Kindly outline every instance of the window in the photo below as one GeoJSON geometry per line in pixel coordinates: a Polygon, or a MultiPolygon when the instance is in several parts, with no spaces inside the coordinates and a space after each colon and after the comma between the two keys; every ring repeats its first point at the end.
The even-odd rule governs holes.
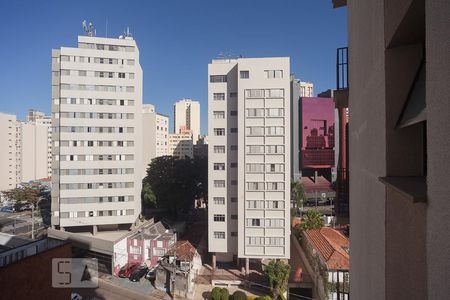
{"type": "Polygon", "coordinates": [[[213,113],[214,119],[224,119],[225,117],[225,112],[223,111],[214,111],[213,113]]]}
{"type": "Polygon", "coordinates": [[[217,239],[225,239],[225,232],[219,232],[215,231],[214,234],[214,238],[217,239]]]}
{"type": "Polygon", "coordinates": [[[264,171],[264,164],[256,163],[250,163],[246,164],[246,172],[251,173],[263,173],[264,171]]]}
{"type": "Polygon", "coordinates": [[[247,190],[251,191],[264,190],[264,182],[247,182],[247,190]]]}
{"type": "Polygon", "coordinates": [[[222,100],[225,100],[225,94],[223,93],[214,93],[213,95],[213,99],[216,100],[220,100],[218,101],[222,100]]]}
{"type": "Polygon", "coordinates": [[[88,73],[84,70],[79,70],[78,72],[78,76],[86,76],[87,74],[88,73]]]}
{"type": "Polygon", "coordinates": [[[124,100],[120,100],[120,106],[124,106],[124,100]]]}
{"type": "Polygon", "coordinates": [[[284,220],[282,219],[266,219],[265,222],[265,226],[268,227],[284,227],[284,220]]]}
{"type": "Polygon", "coordinates": [[[283,71],[281,70],[266,70],[265,73],[266,78],[272,79],[273,78],[283,78],[283,71]]]}
{"type": "Polygon", "coordinates": [[[217,222],[225,222],[225,215],[223,214],[214,214],[214,221],[217,222]]]}
{"type": "Polygon", "coordinates": [[[270,109],[266,109],[266,116],[269,117],[283,117],[284,115],[284,109],[282,108],[268,108],[270,109]]]}
{"type": "Polygon", "coordinates": [[[266,167],[266,171],[269,173],[277,173],[284,172],[284,164],[267,164],[266,167]]]}
{"type": "Polygon", "coordinates": [[[251,109],[246,109],[246,116],[249,117],[263,117],[264,115],[264,109],[260,108],[249,108],[251,109]]]}
{"type": "Polygon", "coordinates": [[[235,92],[230,92],[230,98],[236,98],[237,97],[237,93],[235,92]]]}
{"type": "Polygon", "coordinates": [[[261,219],[247,219],[247,226],[252,226],[257,227],[261,226],[261,219]]]}
{"type": "Polygon", "coordinates": [[[92,141],[88,141],[88,147],[93,147],[94,142],[92,141]]]}
{"type": "Polygon", "coordinates": [[[227,76],[225,75],[211,75],[210,78],[210,82],[213,83],[227,82],[227,76]]]}
{"type": "Polygon", "coordinates": [[[264,245],[264,237],[247,237],[246,240],[248,245],[264,245]]]}
{"type": "Polygon", "coordinates": [[[276,126],[270,126],[266,127],[266,134],[269,135],[283,135],[284,133],[284,127],[276,126]]]}
{"type": "Polygon", "coordinates": [[[225,146],[221,146],[223,145],[219,146],[214,146],[213,149],[214,153],[225,153],[225,146]]]}
{"type": "Polygon", "coordinates": [[[154,256],[158,256],[160,257],[165,255],[165,251],[162,247],[161,249],[156,248],[155,250],[154,248],[153,254],[154,256]]]}
{"type": "Polygon", "coordinates": [[[125,78],[125,73],[118,73],[118,78],[125,78]]]}
{"type": "Polygon", "coordinates": [[[267,190],[284,190],[284,182],[268,182],[267,185],[267,190]]]}
{"type": "Polygon", "coordinates": [[[266,245],[284,245],[284,238],[280,237],[267,237],[266,240],[266,245]]]}
{"type": "Polygon", "coordinates": [[[249,200],[251,201],[247,201],[247,208],[256,209],[260,209],[264,208],[264,201],[256,200],[249,200]]]}
{"type": "Polygon", "coordinates": [[[284,201],[267,201],[267,208],[272,209],[284,209],[284,201]]]}
{"type": "Polygon", "coordinates": [[[225,180],[214,180],[214,187],[220,188],[224,188],[225,186],[225,180]]]}
{"type": "Polygon", "coordinates": [[[249,90],[246,90],[246,97],[249,98],[263,98],[264,96],[264,90],[260,89],[253,89],[249,90]]]}
{"type": "Polygon", "coordinates": [[[223,128],[214,128],[214,135],[219,136],[225,136],[225,129],[223,128]]]}
{"type": "Polygon", "coordinates": [[[225,203],[225,198],[223,197],[213,197],[213,200],[214,204],[219,205],[224,205],[225,203]]]}
{"type": "Polygon", "coordinates": [[[214,166],[214,170],[221,170],[221,171],[225,170],[225,163],[214,163],[213,168],[214,166]]]}
{"type": "Polygon", "coordinates": [[[270,89],[266,91],[268,92],[266,96],[266,97],[271,98],[283,98],[284,96],[284,90],[282,89],[270,89]]]}
{"type": "Polygon", "coordinates": [[[93,217],[94,216],[94,212],[93,211],[89,211],[88,215],[89,217],[93,217]]]}
{"type": "Polygon", "coordinates": [[[249,77],[249,71],[240,71],[240,78],[243,79],[248,79],[249,77]]]}
{"type": "Polygon", "coordinates": [[[141,252],[141,251],[140,247],[136,246],[130,246],[130,253],[133,254],[140,254],[141,252]]]}
{"type": "Polygon", "coordinates": [[[280,154],[284,153],[284,146],[280,145],[269,145],[271,146],[266,146],[266,152],[272,154],[272,153],[276,154],[280,154]]]}
{"type": "Polygon", "coordinates": [[[246,135],[251,136],[259,136],[264,135],[264,127],[260,126],[254,126],[250,127],[246,127],[246,135]]]}
{"type": "Polygon", "coordinates": [[[246,146],[246,153],[253,154],[260,154],[264,153],[264,146],[260,145],[248,145],[250,146],[246,146]]]}

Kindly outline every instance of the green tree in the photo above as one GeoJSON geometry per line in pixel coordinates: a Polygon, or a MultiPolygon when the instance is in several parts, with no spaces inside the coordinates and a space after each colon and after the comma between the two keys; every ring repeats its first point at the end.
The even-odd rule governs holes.
{"type": "Polygon", "coordinates": [[[288,281],[290,273],[290,265],[285,263],[280,260],[272,260],[265,268],[264,272],[268,278],[269,282],[269,286],[274,298],[276,299],[281,296],[287,291],[288,285],[288,281]]]}
{"type": "Polygon", "coordinates": [[[220,300],[228,300],[229,298],[229,292],[227,288],[222,288],[220,292],[220,300]]]}
{"type": "Polygon", "coordinates": [[[304,230],[315,229],[319,229],[323,227],[324,225],[324,220],[318,210],[313,209],[313,210],[306,211],[303,215],[302,221],[300,225],[301,229],[304,230]]]}
{"type": "Polygon", "coordinates": [[[242,291],[236,290],[238,291],[235,291],[232,295],[232,299],[235,300],[247,300],[247,295],[242,291]]]}
{"type": "Polygon", "coordinates": [[[214,300],[221,300],[221,290],[223,290],[219,287],[214,287],[212,290],[211,295],[211,299],[214,300]]]}
{"type": "Polygon", "coordinates": [[[175,216],[182,212],[194,207],[195,200],[201,198],[206,198],[207,192],[207,164],[206,160],[194,159],[187,157],[181,159],[170,156],[164,156],[153,159],[149,166],[146,176],[143,181],[143,189],[147,192],[142,195],[149,199],[153,199],[149,193],[149,189],[153,192],[155,203],[155,207],[165,209],[175,216]]]}
{"type": "Polygon", "coordinates": [[[303,184],[293,179],[291,181],[291,191],[295,205],[295,207],[296,209],[301,208],[303,208],[303,205],[306,198],[303,184]]]}
{"type": "Polygon", "coordinates": [[[155,207],[156,207],[157,203],[155,194],[154,194],[150,184],[148,182],[144,181],[143,180],[142,195],[142,200],[144,205],[149,205],[155,207]]]}
{"type": "Polygon", "coordinates": [[[30,205],[32,210],[32,223],[31,238],[34,239],[35,237],[34,230],[35,216],[35,209],[38,208],[38,204],[44,192],[44,188],[41,186],[22,186],[3,192],[4,197],[9,200],[14,202],[15,209],[25,205],[30,205]]]}

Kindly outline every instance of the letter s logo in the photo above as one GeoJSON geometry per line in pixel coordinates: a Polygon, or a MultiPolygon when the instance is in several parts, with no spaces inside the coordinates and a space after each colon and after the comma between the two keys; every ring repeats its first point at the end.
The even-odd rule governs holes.
{"type": "Polygon", "coordinates": [[[71,283],[71,272],[67,272],[63,271],[65,269],[66,271],[71,269],[71,263],[69,260],[65,260],[63,261],[59,261],[57,265],[57,270],[58,274],[61,274],[60,278],[65,279],[64,281],[58,283],[62,285],[70,285],[71,283]],[[64,265],[66,265],[68,266],[64,268],[64,265]]]}

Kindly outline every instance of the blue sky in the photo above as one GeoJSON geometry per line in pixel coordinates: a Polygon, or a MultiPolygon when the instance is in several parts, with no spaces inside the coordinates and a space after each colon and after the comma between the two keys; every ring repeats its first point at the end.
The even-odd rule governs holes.
{"type": "Polygon", "coordinates": [[[291,71],[300,79],[313,82],[317,93],[335,86],[335,62],[336,48],[347,45],[346,9],[332,9],[332,0],[176,0],[118,1],[114,0],[102,1],[23,1],[1,0],[0,5],[0,46],[1,67],[0,78],[0,111],[17,114],[22,119],[29,107],[50,113],[51,95],[51,49],[63,46],[72,47],[76,46],[77,35],[83,34],[81,20],[93,21],[98,36],[105,36],[106,19],[108,23],[108,37],[119,36],[128,25],[138,44],[140,51],[140,60],[144,73],[144,103],[156,104],[157,111],[172,116],[172,105],[179,98],[190,98],[200,101],[202,110],[202,133],[207,132],[207,64],[221,52],[228,52],[246,57],[291,56],[291,71]]]}

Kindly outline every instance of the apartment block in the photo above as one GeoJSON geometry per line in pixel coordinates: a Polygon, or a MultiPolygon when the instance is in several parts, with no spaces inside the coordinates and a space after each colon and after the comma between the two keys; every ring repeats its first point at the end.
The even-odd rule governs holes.
{"type": "Polygon", "coordinates": [[[200,134],[200,102],[189,99],[181,99],[174,104],[174,131],[173,133],[177,134],[192,133],[193,143],[196,144],[199,138],[200,134]]]}
{"type": "Polygon", "coordinates": [[[117,225],[134,223],[141,211],[142,158],[142,71],[139,61],[139,49],[131,36],[127,35],[118,39],[89,36],[78,36],[78,47],[63,47],[52,51],[52,116],[53,138],[52,215],[51,220],[52,226],[67,230],[71,228],[84,226],[95,233],[100,225],[117,225]]]}
{"type": "Polygon", "coordinates": [[[290,120],[290,60],[286,57],[279,58],[253,58],[219,59],[213,60],[208,66],[208,132],[208,178],[209,182],[208,229],[209,251],[213,253],[213,266],[218,261],[235,261],[239,258],[245,259],[247,270],[249,259],[290,258],[290,120]]]}
{"type": "Polygon", "coordinates": [[[191,133],[182,133],[178,134],[169,134],[169,155],[172,156],[179,158],[183,158],[188,157],[193,158],[194,154],[193,143],[193,137],[191,133]]]}
{"type": "Polygon", "coordinates": [[[158,113],[156,113],[156,157],[165,156],[169,155],[169,146],[168,142],[169,128],[169,117],[165,115],[158,113]]]}
{"type": "Polygon", "coordinates": [[[16,120],[16,116],[11,114],[0,113],[0,191],[11,189],[16,187],[16,120]]]}
{"type": "Polygon", "coordinates": [[[16,153],[17,160],[16,169],[16,183],[26,182],[33,180],[51,177],[52,173],[51,163],[52,159],[52,136],[51,117],[44,114],[44,113],[30,110],[26,118],[26,122],[18,121],[16,124],[17,128],[16,153]]]}
{"type": "Polygon", "coordinates": [[[306,82],[300,81],[300,96],[303,97],[314,97],[314,90],[313,92],[314,87],[313,83],[309,82],[306,82]]]}

